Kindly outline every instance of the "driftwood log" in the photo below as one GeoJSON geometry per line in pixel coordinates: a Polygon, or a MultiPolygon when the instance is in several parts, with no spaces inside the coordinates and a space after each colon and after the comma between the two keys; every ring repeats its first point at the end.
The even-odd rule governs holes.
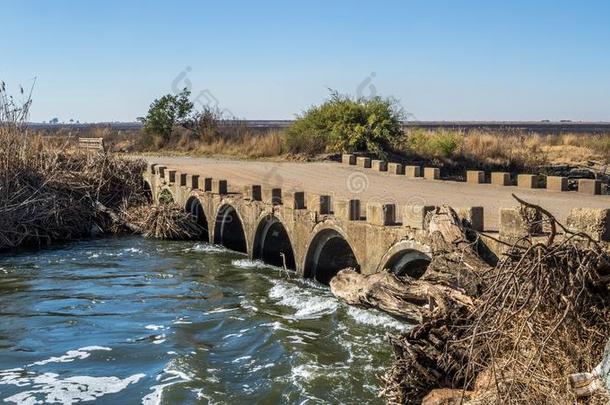
{"type": "Polygon", "coordinates": [[[468,312],[473,309],[473,298],[480,288],[481,274],[490,267],[476,252],[472,244],[467,238],[460,221],[455,212],[450,207],[442,207],[431,217],[429,229],[432,242],[432,260],[425,273],[419,280],[406,276],[399,278],[387,271],[370,275],[363,275],[351,269],[341,270],[330,282],[331,291],[335,296],[351,305],[378,308],[402,319],[419,324],[446,317],[456,312],[468,312]]]}
{"type": "MultiPolygon", "coordinates": [[[[333,294],[348,304],[380,309],[396,317],[416,324],[406,338],[390,337],[397,358],[409,358],[409,362],[400,371],[401,375],[411,375],[408,388],[394,391],[408,392],[417,403],[430,388],[452,385],[450,380],[460,379],[458,372],[468,355],[464,351],[450,351],[444,343],[457,337],[455,328],[456,320],[468,318],[476,307],[476,300],[482,284],[482,274],[491,267],[477,252],[475,245],[468,237],[455,211],[449,207],[440,207],[431,216],[429,224],[432,259],[424,275],[419,280],[406,276],[399,278],[387,271],[366,276],[349,269],[342,270],[331,280],[330,285],[333,294]]],[[[389,398],[390,402],[404,403],[406,398],[389,398]]],[[[397,384],[404,378],[396,378],[397,384]]]]}

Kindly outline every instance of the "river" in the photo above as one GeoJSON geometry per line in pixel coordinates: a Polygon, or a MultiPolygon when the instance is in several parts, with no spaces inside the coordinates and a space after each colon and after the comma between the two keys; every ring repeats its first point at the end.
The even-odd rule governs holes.
{"type": "Polygon", "coordinates": [[[390,363],[392,353],[385,334],[406,330],[407,326],[379,312],[349,307],[337,301],[327,288],[217,246],[190,242],[155,241],[138,237],[120,237],[78,242],[38,251],[0,255],[0,401],[19,404],[48,403],[66,404],[90,401],[101,404],[190,404],[201,403],[250,404],[383,403],[377,396],[381,386],[379,376],[390,363]]]}

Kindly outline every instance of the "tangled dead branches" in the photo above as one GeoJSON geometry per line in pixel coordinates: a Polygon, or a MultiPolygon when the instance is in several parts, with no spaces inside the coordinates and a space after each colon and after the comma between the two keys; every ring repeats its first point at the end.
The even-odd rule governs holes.
{"type": "Polygon", "coordinates": [[[28,110],[31,103],[29,96],[25,96],[26,101],[18,102],[6,93],[5,86],[1,82],[0,87],[0,250],[24,246],[35,246],[46,245],[53,241],[65,241],[89,236],[92,231],[108,231],[111,222],[106,214],[99,211],[98,204],[113,210],[126,206],[138,206],[148,202],[142,179],[145,162],[141,160],[129,159],[106,153],[84,153],[64,148],[52,148],[40,137],[34,137],[28,132],[27,123],[28,110]]]}
{"type": "Polygon", "coordinates": [[[128,223],[140,229],[142,234],[146,237],[161,239],[183,240],[187,240],[199,238],[205,230],[198,225],[192,214],[187,212],[179,205],[172,203],[156,205],[142,205],[124,209],[121,212],[120,216],[125,223],[128,223]]]}
{"type": "MultiPolygon", "coordinates": [[[[390,403],[419,403],[430,390],[436,388],[452,388],[444,393],[460,403],[499,403],[566,404],[580,401],[567,383],[568,374],[593,370],[602,358],[605,345],[610,336],[610,297],[608,285],[610,270],[609,258],[603,247],[585,235],[570,232],[544,209],[520,200],[526,208],[536,210],[551,224],[547,240],[540,242],[532,238],[520,241],[510,248],[496,266],[480,271],[482,291],[473,297],[475,308],[467,313],[456,313],[418,325],[408,335],[391,337],[395,355],[395,363],[385,376],[386,386],[384,393],[390,403]]],[[[589,403],[595,403],[603,396],[596,394],[588,398],[589,403]]]]}

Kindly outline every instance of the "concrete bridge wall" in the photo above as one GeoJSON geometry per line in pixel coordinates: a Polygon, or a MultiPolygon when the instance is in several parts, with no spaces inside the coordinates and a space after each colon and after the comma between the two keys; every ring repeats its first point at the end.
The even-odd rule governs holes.
{"type": "Polygon", "coordinates": [[[303,276],[314,277],[325,283],[338,270],[347,266],[358,267],[362,273],[374,273],[394,264],[397,270],[417,272],[428,258],[429,248],[427,233],[422,227],[404,226],[391,219],[397,215],[381,204],[373,204],[367,207],[358,207],[358,200],[345,200],[329,201],[330,197],[266,188],[256,185],[248,186],[241,192],[229,192],[226,181],[198,176],[171,170],[163,166],[151,165],[143,177],[150,188],[154,202],[169,198],[197,216],[208,232],[204,239],[245,253],[252,259],[262,259],[276,265],[291,267],[303,276]],[[367,210],[371,218],[364,219],[367,210]]]}
{"type": "MultiPolygon", "coordinates": [[[[238,192],[229,189],[227,181],[179,171],[152,163],[144,175],[144,180],[150,188],[154,202],[170,199],[195,215],[206,230],[203,239],[244,253],[253,259],[260,259],[271,264],[292,268],[305,277],[313,277],[326,284],[339,269],[353,266],[366,275],[386,269],[415,276],[423,272],[429,259],[430,248],[425,221],[426,212],[435,208],[416,206],[397,207],[391,204],[370,203],[365,206],[358,200],[331,200],[330,196],[314,195],[303,192],[291,192],[255,184],[247,186],[238,192]]],[[[595,229],[593,237],[603,241],[610,238],[610,210],[583,211],[575,208],[575,213],[569,218],[568,225],[577,230],[588,232],[595,229]]],[[[532,230],[523,222],[517,208],[500,209],[500,239],[513,240],[532,230]]],[[[474,227],[483,225],[483,207],[467,207],[456,210],[462,219],[474,227]]],[[[503,246],[491,244],[491,248],[499,252],[503,246]]]]}

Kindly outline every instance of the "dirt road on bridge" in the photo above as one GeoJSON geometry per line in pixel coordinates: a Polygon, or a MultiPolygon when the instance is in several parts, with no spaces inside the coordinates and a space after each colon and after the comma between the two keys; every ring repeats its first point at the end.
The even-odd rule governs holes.
{"type": "Polygon", "coordinates": [[[610,208],[610,196],[590,196],[572,192],[552,192],[544,189],[528,190],[512,186],[504,187],[487,184],[469,184],[464,182],[446,181],[434,181],[418,178],[414,179],[332,162],[313,162],[309,163],[291,162],[243,161],[206,158],[174,157],[154,157],[146,156],[146,160],[152,163],[159,163],[180,171],[228,180],[229,192],[241,192],[244,185],[257,184],[267,186],[280,187],[284,190],[301,191],[330,195],[336,198],[356,198],[362,200],[363,205],[371,201],[404,205],[438,205],[447,204],[453,207],[484,206],[486,230],[493,231],[498,230],[499,208],[516,206],[516,202],[511,196],[511,192],[529,202],[543,206],[564,223],[571,207],[610,208]]]}

